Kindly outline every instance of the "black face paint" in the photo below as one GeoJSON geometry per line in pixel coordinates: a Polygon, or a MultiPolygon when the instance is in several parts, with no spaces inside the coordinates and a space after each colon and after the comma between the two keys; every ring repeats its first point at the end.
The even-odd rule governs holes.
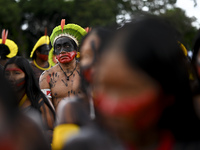
{"type": "Polygon", "coordinates": [[[25,78],[26,77],[22,78],[13,82],[10,82],[11,85],[14,90],[14,91],[18,92],[24,89],[25,87],[25,78]]]}
{"type": "Polygon", "coordinates": [[[58,38],[55,42],[54,47],[54,53],[55,55],[59,55],[62,51],[67,52],[71,52],[75,50],[76,50],[76,45],[74,45],[75,43],[73,40],[67,37],[62,37],[58,38]]]}
{"type": "Polygon", "coordinates": [[[42,45],[36,49],[41,53],[39,54],[48,55],[51,48],[50,45],[46,44],[42,45]]]}

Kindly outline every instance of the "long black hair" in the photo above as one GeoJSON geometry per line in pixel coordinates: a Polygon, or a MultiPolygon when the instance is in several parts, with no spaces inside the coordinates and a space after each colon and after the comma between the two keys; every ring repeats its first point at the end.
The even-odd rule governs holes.
{"type": "Polygon", "coordinates": [[[37,82],[32,69],[29,62],[24,58],[20,56],[16,56],[8,60],[4,67],[4,71],[6,69],[7,65],[12,64],[16,64],[25,74],[25,87],[26,93],[31,103],[31,106],[40,111],[39,99],[40,100],[42,98],[44,102],[50,109],[53,113],[55,118],[55,113],[49,102],[46,97],[40,89],[39,86],[38,82],[37,82]]]}
{"type": "Polygon", "coordinates": [[[196,114],[193,104],[192,93],[189,82],[189,75],[187,70],[186,63],[183,52],[178,44],[178,41],[175,30],[171,27],[169,25],[166,20],[160,18],[154,17],[145,17],[127,24],[123,27],[115,34],[114,38],[108,46],[107,49],[112,46],[112,50],[118,50],[122,52],[130,65],[134,68],[137,67],[141,69],[161,85],[163,91],[166,95],[170,95],[175,98],[175,102],[170,106],[165,109],[160,119],[158,124],[158,128],[171,130],[177,141],[183,141],[200,140],[200,131],[199,129],[200,123],[199,119],[196,114]]]}

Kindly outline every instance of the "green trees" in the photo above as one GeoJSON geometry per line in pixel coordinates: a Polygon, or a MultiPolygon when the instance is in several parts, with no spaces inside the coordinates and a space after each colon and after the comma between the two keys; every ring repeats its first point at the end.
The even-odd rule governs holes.
{"type": "Polygon", "coordinates": [[[194,19],[186,16],[183,10],[174,7],[176,0],[41,0],[0,0],[0,31],[4,28],[9,30],[9,34],[8,38],[14,40],[18,45],[20,54],[28,58],[31,51],[35,43],[44,33],[45,26],[48,30],[48,35],[50,35],[54,27],[60,24],[61,19],[66,19],[66,23],[75,23],[80,25],[83,27],[91,26],[89,27],[100,26],[117,26],[117,20],[121,20],[122,23],[126,21],[127,14],[132,18],[139,13],[148,13],[158,15],[162,15],[170,19],[172,24],[177,28],[181,36],[183,36],[183,43],[187,46],[185,47],[191,48],[192,39],[197,29],[191,25],[194,19]]]}

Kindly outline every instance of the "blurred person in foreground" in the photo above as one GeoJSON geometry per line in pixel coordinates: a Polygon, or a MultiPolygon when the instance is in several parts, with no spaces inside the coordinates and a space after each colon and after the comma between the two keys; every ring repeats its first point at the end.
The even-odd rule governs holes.
{"type": "Polygon", "coordinates": [[[191,62],[192,64],[191,68],[195,71],[193,71],[194,73],[194,79],[192,83],[194,84],[192,84],[193,86],[193,90],[196,110],[197,110],[199,118],[200,118],[200,32],[198,32],[195,38],[193,48],[193,53],[191,62]]]}
{"type": "Polygon", "coordinates": [[[50,150],[51,148],[40,128],[34,121],[18,110],[17,99],[14,92],[9,85],[9,83],[5,78],[3,74],[3,70],[1,68],[0,71],[0,122],[0,149],[3,150],[50,150]]]}
{"type": "Polygon", "coordinates": [[[17,55],[18,49],[18,48],[17,44],[13,41],[9,39],[7,39],[8,34],[8,30],[3,29],[2,32],[2,38],[0,40],[0,67],[2,67],[3,69],[3,67],[9,59],[17,55]]]}
{"type": "Polygon", "coordinates": [[[99,54],[101,53],[101,48],[109,36],[111,32],[111,31],[105,28],[99,27],[97,28],[93,28],[92,30],[88,28],[87,29],[91,30],[87,35],[83,37],[80,48],[80,59],[81,81],[81,88],[83,92],[81,96],[79,96],[67,98],[59,103],[57,111],[57,121],[56,126],[54,130],[53,141],[52,145],[53,149],[61,149],[63,146],[71,136],[78,133],[80,129],[86,126],[90,128],[92,123],[91,121],[95,119],[95,112],[93,104],[93,97],[92,93],[93,87],[92,88],[93,83],[92,78],[95,71],[95,66],[96,62],[99,58],[99,54]],[[70,135],[66,138],[63,138],[67,136],[65,135],[70,135]]]}
{"type": "Polygon", "coordinates": [[[189,76],[183,52],[178,44],[173,28],[169,27],[167,23],[160,18],[148,18],[144,17],[127,24],[117,31],[115,35],[106,47],[102,55],[96,71],[94,80],[95,92],[94,100],[97,111],[97,116],[98,126],[94,129],[83,129],[80,134],[70,139],[65,145],[65,149],[76,150],[81,148],[84,149],[98,150],[102,149],[113,150],[119,149],[134,150],[176,150],[191,149],[195,150],[200,148],[200,122],[194,109],[191,89],[189,82],[189,76]]]}
{"type": "Polygon", "coordinates": [[[45,133],[51,142],[51,138],[54,125],[55,117],[55,112],[51,102],[50,102],[42,92],[39,87],[38,82],[37,82],[32,69],[28,61],[24,58],[20,56],[16,56],[12,58],[8,60],[8,61],[4,67],[4,73],[6,78],[7,78],[16,94],[17,98],[17,102],[20,109],[23,113],[28,114],[37,115],[38,112],[40,117],[41,117],[44,128],[45,133]]]}
{"type": "Polygon", "coordinates": [[[50,37],[50,40],[53,47],[54,51],[53,51],[56,56],[58,63],[50,69],[44,72],[43,73],[40,77],[40,81],[39,82],[41,90],[47,95],[52,102],[56,110],[59,103],[62,100],[66,97],[70,97],[81,94],[81,91],[79,87],[80,81],[80,69],[79,64],[76,60],[76,56],[78,52],[78,47],[82,38],[86,33],[86,32],[83,28],[78,25],[74,24],[69,24],[65,25],[65,19],[63,19],[60,25],[54,28],[50,37]]]}
{"type": "Polygon", "coordinates": [[[43,71],[47,70],[51,68],[51,64],[48,61],[48,57],[50,49],[51,49],[49,36],[48,36],[46,32],[45,31],[45,35],[40,38],[36,43],[34,46],[34,47],[30,55],[30,58],[32,58],[31,64],[30,62],[32,68],[34,72],[34,74],[38,82],[39,82],[39,78],[43,71]]]}

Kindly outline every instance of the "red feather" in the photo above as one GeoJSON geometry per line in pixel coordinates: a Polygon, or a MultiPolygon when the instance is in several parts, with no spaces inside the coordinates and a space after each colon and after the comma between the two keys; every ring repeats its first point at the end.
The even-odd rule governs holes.
{"type": "Polygon", "coordinates": [[[62,18],[61,23],[62,33],[65,25],[65,19],[63,19],[62,18]]]}
{"type": "Polygon", "coordinates": [[[5,44],[7,38],[8,32],[8,30],[5,31],[5,29],[3,29],[2,34],[2,44],[5,44]]]}
{"type": "Polygon", "coordinates": [[[91,28],[90,27],[86,27],[85,30],[87,33],[91,31],[91,28]]]}
{"type": "Polygon", "coordinates": [[[45,27],[45,34],[43,35],[47,36],[47,27],[45,27]]]}

